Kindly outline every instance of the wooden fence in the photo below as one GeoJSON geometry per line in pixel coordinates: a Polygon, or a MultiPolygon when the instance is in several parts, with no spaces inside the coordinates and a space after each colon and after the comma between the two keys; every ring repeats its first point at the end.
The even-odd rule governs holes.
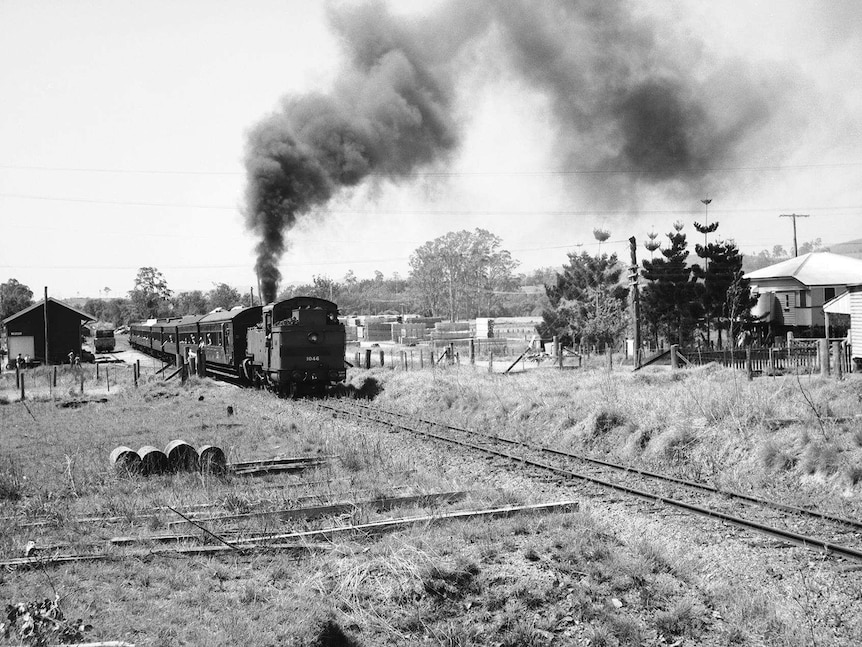
{"type": "MultiPolygon", "coordinates": [[[[680,349],[679,354],[690,364],[701,365],[714,362],[723,366],[746,370],[749,355],[752,370],[758,372],[780,371],[785,372],[820,372],[821,362],[819,348],[812,344],[806,344],[780,348],[727,349],[719,351],[705,351],[697,348],[680,349]]],[[[842,373],[852,372],[852,360],[848,353],[842,351],[839,355],[842,373]]],[[[834,367],[834,356],[830,356],[830,366],[834,367]]]]}

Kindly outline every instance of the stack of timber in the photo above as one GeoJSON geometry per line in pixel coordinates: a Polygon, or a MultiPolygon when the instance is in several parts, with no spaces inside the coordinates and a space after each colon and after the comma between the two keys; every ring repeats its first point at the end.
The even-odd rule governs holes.
{"type": "Polygon", "coordinates": [[[403,343],[414,343],[426,339],[426,327],[424,323],[415,323],[410,322],[406,323],[396,323],[391,325],[391,341],[403,343]]]}
{"type": "Polygon", "coordinates": [[[470,322],[438,322],[431,334],[431,339],[435,341],[465,339],[471,337],[470,322]]]}
{"type": "Polygon", "coordinates": [[[541,317],[508,317],[494,319],[494,337],[498,338],[517,339],[529,340],[532,336],[537,335],[536,326],[542,323],[541,317]]]}

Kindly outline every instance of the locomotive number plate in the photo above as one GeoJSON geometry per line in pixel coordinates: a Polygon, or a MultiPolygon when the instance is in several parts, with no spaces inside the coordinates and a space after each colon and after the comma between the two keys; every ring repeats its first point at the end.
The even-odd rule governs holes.
{"type": "Polygon", "coordinates": [[[306,359],[306,361],[313,362],[317,361],[319,362],[320,361],[320,357],[318,356],[307,356],[306,359]]]}

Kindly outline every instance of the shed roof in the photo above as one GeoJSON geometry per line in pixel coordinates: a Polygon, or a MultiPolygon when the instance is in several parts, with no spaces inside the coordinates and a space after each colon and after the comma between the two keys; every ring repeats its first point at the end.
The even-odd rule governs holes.
{"type": "MultiPolygon", "coordinates": [[[[87,321],[95,320],[95,317],[84,312],[52,297],[48,297],[48,301],[52,302],[68,310],[79,314],[82,320],[87,321]]],[[[45,301],[42,300],[2,320],[4,325],[32,311],[42,307],[45,301]]]]}
{"type": "Polygon", "coordinates": [[[850,309],[850,291],[844,292],[824,303],[822,307],[825,313],[834,314],[851,314],[850,309]]]}
{"type": "Polygon", "coordinates": [[[862,283],[862,260],[829,252],[811,252],[746,274],[745,278],[755,282],[759,280],[787,278],[794,278],[806,286],[819,285],[845,285],[857,283],[862,283]]]}

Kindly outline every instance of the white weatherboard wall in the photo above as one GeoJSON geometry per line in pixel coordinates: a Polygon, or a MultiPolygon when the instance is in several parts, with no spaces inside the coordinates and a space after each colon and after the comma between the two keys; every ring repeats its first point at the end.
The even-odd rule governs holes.
{"type": "Polygon", "coordinates": [[[851,341],[853,358],[862,358],[862,284],[847,286],[850,293],[851,341]]]}

